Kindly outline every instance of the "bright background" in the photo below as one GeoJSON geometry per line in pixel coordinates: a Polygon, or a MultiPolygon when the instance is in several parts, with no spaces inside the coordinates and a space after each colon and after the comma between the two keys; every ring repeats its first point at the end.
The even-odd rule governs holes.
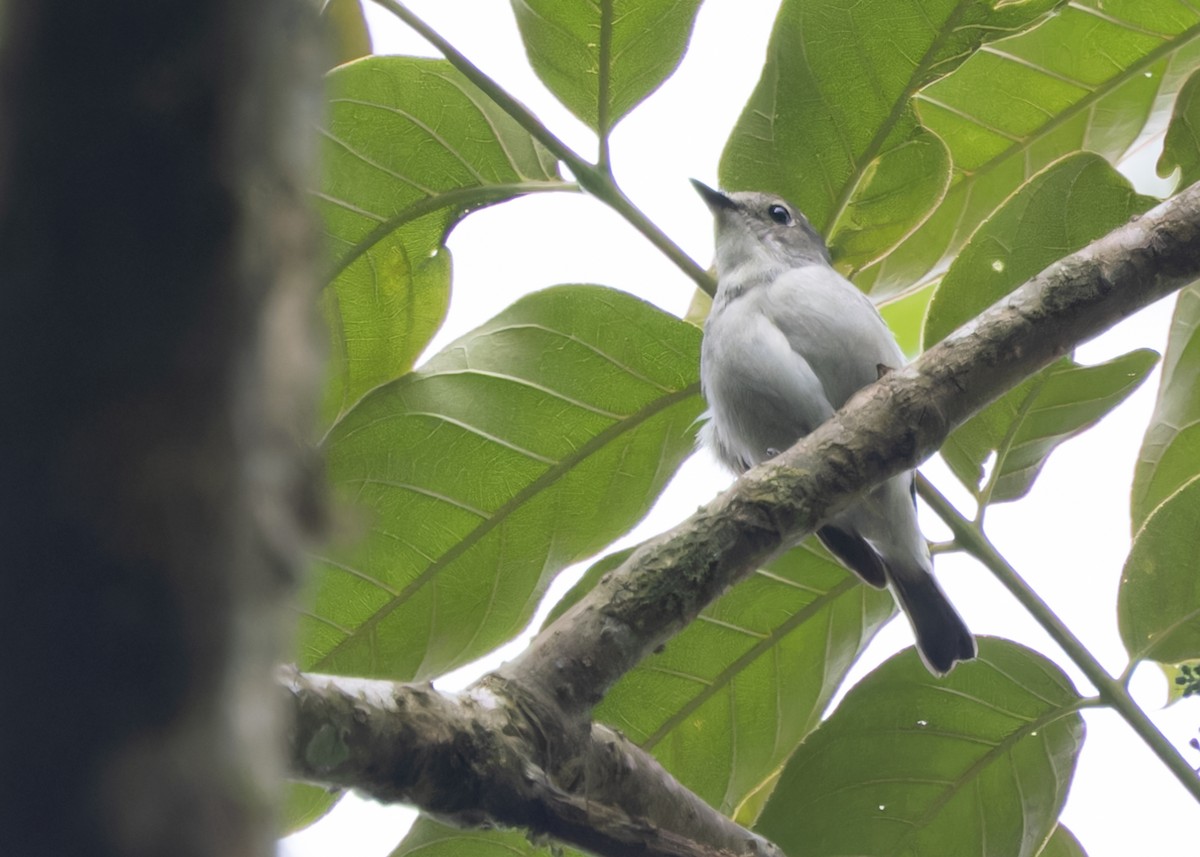
{"type": "MultiPolygon", "coordinates": [[[[1139,390],[1096,427],[1054,452],[1028,498],[988,509],[987,532],[1000,551],[1114,676],[1128,663],[1115,625],[1117,586],[1130,543],[1128,496],[1136,456],[1159,383],[1156,370],[1139,390]]],[[[686,180],[693,176],[714,185],[721,149],[758,77],[778,1],[705,0],[684,62],[657,92],[618,125],[611,137],[613,171],[628,196],[695,259],[706,267],[712,254],[711,217],[686,180]]],[[[599,283],[628,291],[680,316],[693,295],[694,285],[618,216],[596,200],[577,194],[538,194],[478,212],[458,225],[448,241],[454,260],[453,296],[448,317],[428,355],[499,312],[523,293],[560,283],[599,283]]],[[[1200,808],[1114,712],[1086,710],[1087,735],[1062,821],[1074,832],[1091,857],[1196,854],[1200,808]]],[[[595,136],[554,99],[530,69],[508,3],[491,0],[411,0],[407,5],[528,107],[565,142],[590,160],[595,154],[595,136]]],[[[974,632],[1021,641],[1056,660],[1087,696],[1095,691],[1053,642],[985,570],[963,555],[940,555],[935,562],[940,581],[974,632]]],[[[414,813],[404,807],[387,807],[350,795],[320,822],[280,843],[281,857],[384,857],[398,844],[414,813]]],[[[619,544],[634,544],[675,524],[731,482],[706,451],[686,462],[649,516],[619,544]]],[[[1155,667],[1141,667],[1131,689],[1170,741],[1197,767],[1200,755],[1186,744],[1200,733],[1200,699],[1192,698],[1162,710],[1167,685],[1155,667]]],[[[1097,363],[1141,346],[1163,350],[1173,299],[1153,306],[1077,350],[1080,363],[1097,363]]],[[[459,689],[523,648],[551,604],[578,578],[586,564],[561,574],[526,634],[491,656],[435,681],[442,690],[459,689]]],[[[377,54],[437,55],[425,42],[369,1],[366,10],[377,54]]],[[[1153,175],[1162,136],[1144,140],[1121,167],[1143,193],[1164,194],[1173,186],[1153,175]]],[[[850,685],[913,639],[902,618],[880,633],[848,676],[850,685]]],[[[921,470],[968,515],[974,515],[973,502],[936,457],[921,470]]],[[[934,541],[950,537],[935,515],[921,508],[923,530],[934,541]]]]}

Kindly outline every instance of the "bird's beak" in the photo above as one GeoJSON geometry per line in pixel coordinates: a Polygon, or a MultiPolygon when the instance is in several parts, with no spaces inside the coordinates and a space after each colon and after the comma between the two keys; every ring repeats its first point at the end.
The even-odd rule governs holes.
{"type": "Polygon", "coordinates": [[[737,206],[727,195],[720,191],[714,189],[695,179],[690,179],[691,183],[703,199],[711,211],[715,214],[724,209],[731,209],[737,206]]]}

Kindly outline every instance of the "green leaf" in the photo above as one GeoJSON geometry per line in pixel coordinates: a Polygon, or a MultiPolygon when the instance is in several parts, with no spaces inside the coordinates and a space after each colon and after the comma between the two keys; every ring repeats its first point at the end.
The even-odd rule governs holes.
{"type": "Polygon", "coordinates": [[[679,65],[689,40],[700,0],[594,0],[590,2],[562,2],[558,0],[512,0],[512,8],[532,66],[543,82],[570,111],[604,137],[618,121],[663,83],[679,65]]]}
{"type": "Polygon", "coordinates": [[[1181,170],[1179,187],[1186,187],[1200,179],[1200,71],[1189,77],[1177,95],[1171,121],[1164,140],[1163,151],[1157,163],[1157,173],[1165,178],[1176,169],[1181,170]]]}
{"type": "Polygon", "coordinates": [[[622,678],[594,711],[597,720],[613,725],[640,746],[653,754],[678,780],[721,811],[730,814],[769,779],[816,723],[854,660],[895,609],[890,593],[863,585],[813,541],[788,552],[731,589],[665,647],[622,678]]]}
{"type": "Polygon", "coordinates": [[[922,128],[910,103],[914,93],[953,69],[985,42],[1033,25],[1058,4],[1059,0],[993,4],[968,0],[785,0],[776,19],[762,75],[726,146],[720,165],[722,187],[773,191],[791,199],[829,239],[836,260],[850,272],[879,257],[915,229],[943,197],[951,169],[946,149],[937,136],[922,128]]]}
{"type": "Polygon", "coordinates": [[[885,143],[880,153],[863,169],[836,219],[829,228],[831,252],[840,267],[850,275],[877,261],[908,236],[941,201],[949,185],[950,159],[948,150],[937,136],[906,118],[897,127],[897,134],[885,143]],[[906,129],[907,137],[899,137],[900,128],[906,129]]]}
{"type": "Polygon", "coordinates": [[[761,783],[751,790],[736,808],[731,816],[736,823],[747,828],[753,827],[774,790],[782,773],[781,767],[767,776],[761,783]]]}
{"type": "Polygon", "coordinates": [[[576,584],[552,607],[542,625],[543,630],[561,616],[599,583],[605,574],[619,567],[636,549],[631,547],[614,552],[603,557],[592,564],[576,584]]]}
{"type": "Polygon", "coordinates": [[[1080,699],[1067,677],[1050,661],[1029,649],[995,638],[979,638],[979,659],[959,665],[946,679],[932,679],[912,648],[890,659],[852,689],[831,717],[802,744],[788,764],[756,828],[788,853],[812,856],[866,854],[1034,857],[1051,834],[1064,801],[1083,739],[1084,724],[1076,709],[1080,699]]]}
{"type": "Polygon", "coordinates": [[[1140,349],[1095,366],[1083,366],[1066,359],[1058,362],[1011,390],[951,434],[942,450],[943,458],[963,483],[983,504],[1019,499],[1028,492],[1050,454],[1062,443],[1088,429],[1131,394],[1152,370],[1159,355],[1148,349],[1140,349]],[[996,455],[987,484],[983,485],[984,464],[992,454],[996,455]]]}
{"type": "Polygon", "coordinates": [[[1030,177],[1064,155],[1085,149],[1115,162],[1137,138],[1158,104],[1172,95],[1200,61],[1200,7],[1171,0],[1081,0],[1060,7],[1055,15],[1039,27],[980,49],[952,74],[922,90],[914,99],[919,121],[946,142],[954,164],[953,182],[942,204],[895,252],[857,278],[861,288],[885,292],[909,286],[958,250],[976,228],[1030,177]]]}
{"type": "MultiPolygon", "coordinates": [[[[443,825],[422,814],[395,850],[391,852],[390,857],[407,857],[418,854],[422,857],[551,857],[554,853],[550,849],[536,846],[529,841],[527,833],[513,830],[466,830],[443,825]]],[[[565,848],[562,853],[572,856],[578,852],[565,848]]]]}
{"type": "Polygon", "coordinates": [[[280,822],[280,835],[287,835],[308,827],[326,815],[335,806],[342,796],[342,791],[335,789],[329,789],[307,783],[295,782],[287,782],[285,786],[284,798],[280,822]]]}
{"type": "Polygon", "coordinates": [[[1124,567],[1118,598],[1118,617],[1121,636],[1132,661],[1153,660],[1162,663],[1179,663],[1200,658],[1200,577],[1197,573],[1196,533],[1200,530],[1200,477],[1195,477],[1179,489],[1152,512],[1136,535],[1124,567]]]}
{"type": "Polygon", "coordinates": [[[1184,698],[1200,695],[1200,660],[1192,660],[1177,664],[1160,664],[1161,668],[1168,682],[1167,706],[1171,705],[1184,698]]]}
{"type": "Polygon", "coordinates": [[[1088,857],[1081,844],[1069,830],[1060,823],[1055,829],[1049,840],[1039,853],[1039,857],[1088,857]]]}
{"type": "Polygon", "coordinates": [[[879,305],[878,309],[905,354],[911,357],[920,352],[922,331],[929,304],[935,292],[935,285],[932,284],[879,305]]]}
{"type": "Polygon", "coordinates": [[[336,66],[373,53],[372,42],[364,16],[360,0],[327,0],[321,13],[331,35],[332,48],[336,66]]]}
{"type": "Polygon", "coordinates": [[[700,330],[626,294],[596,286],[560,286],[526,296],[492,320],[448,346],[418,370],[373,391],[339,421],[324,444],[329,481],[362,511],[369,531],[359,544],[335,552],[318,563],[311,612],[301,620],[301,668],[405,680],[428,678],[485,653],[523,628],[549,580],[566,566],[598,551],[642,517],[694,444],[694,422],[702,409],[698,379],[700,330]]]}
{"type": "Polygon", "coordinates": [[[530,192],[574,187],[560,181],[552,158],[522,129],[445,61],[398,57],[371,57],[338,68],[328,76],[329,119],[324,133],[324,177],[316,200],[326,228],[332,274],[322,300],[333,343],[323,414],[327,425],[347,410],[368,391],[407,372],[442,322],[449,301],[450,257],[443,243],[449,230],[468,211],[530,192]]]}
{"type": "Polygon", "coordinates": [[[1157,505],[1200,471],[1200,284],[1194,284],[1179,292],[1165,352],[1157,402],[1140,449],[1131,492],[1131,518],[1134,531],[1138,529],[1157,505]]]}
{"type": "MultiPolygon", "coordinates": [[[[1152,205],[1155,200],[1136,194],[1126,179],[1095,154],[1079,154],[1060,160],[1033,178],[978,230],[942,279],[926,314],[924,340],[927,347],[937,342],[1065,254],[1079,249],[1152,205]]],[[[1154,365],[1156,354],[1142,349],[1089,368],[1064,359],[1021,383],[951,434],[941,453],[955,474],[982,504],[1015,499],[1027,493],[1050,453],[1061,443],[1089,427],[1136,389],[1154,365]],[[983,485],[984,463],[994,452],[996,461],[987,484],[983,485]]]]}
{"type": "Polygon", "coordinates": [[[976,231],[943,278],[931,302],[925,322],[924,345],[927,349],[1051,264],[1128,221],[1133,215],[1151,208],[1158,200],[1135,193],[1128,180],[1097,155],[1082,153],[1062,159],[1029,180],[976,231]]]}

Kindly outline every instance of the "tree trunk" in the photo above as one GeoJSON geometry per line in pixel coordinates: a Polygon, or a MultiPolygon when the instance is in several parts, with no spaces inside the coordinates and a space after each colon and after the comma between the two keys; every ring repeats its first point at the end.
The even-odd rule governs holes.
{"type": "Polygon", "coordinates": [[[4,398],[0,541],[4,545],[3,704],[0,708],[1,853],[15,855],[264,855],[273,853],[273,810],[281,774],[281,698],[271,675],[287,646],[288,608],[304,534],[315,526],[314,470],[294,431],[307,425],[315,363],[312,342],[314,228],[304,204],[320,107],[315,14],[303,1],[81,4],[44,0],[5,5],[0,62],[0,361],[4,398]]]}

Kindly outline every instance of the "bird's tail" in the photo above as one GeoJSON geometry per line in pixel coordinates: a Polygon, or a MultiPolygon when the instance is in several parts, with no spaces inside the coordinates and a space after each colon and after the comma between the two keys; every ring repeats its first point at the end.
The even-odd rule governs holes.
{"type": "Polygon", "coordinates": [[[956,662],[973,659],[978,654],[973,636],[928,569],[890,566],[888,575],[896,598],[913,627],[917,648],[926,666],[936,675],[944,675],[950,671],[956,662]]]}

